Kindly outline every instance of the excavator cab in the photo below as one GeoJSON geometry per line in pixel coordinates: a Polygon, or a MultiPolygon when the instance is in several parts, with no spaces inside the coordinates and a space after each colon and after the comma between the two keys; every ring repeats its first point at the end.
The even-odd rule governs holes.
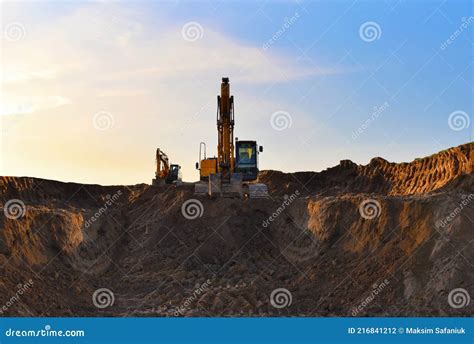
{"type": "Polygon", "coordinates": [[[258,165],[258,154],[263,151],[263,146],[258,147],[256,141],[240,141],[236,138],[236,153],[236,161],[235,172],[242,174],[242,181],[251,181],[256,180],[259,172],[258,165]]]}
{"type": "Polygon", "coordinates": [[[182,177],[181,166],[176,164],[171,164],[170,167],[168,175],[165,180],[166,184],[171,184],[176,181],[181,181],[182,179],[182,177]]]}

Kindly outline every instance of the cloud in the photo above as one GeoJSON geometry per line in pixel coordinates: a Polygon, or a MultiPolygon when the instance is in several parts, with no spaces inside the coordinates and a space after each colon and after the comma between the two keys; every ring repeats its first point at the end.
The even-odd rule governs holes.
{"type": "Polygon", "coordinates": [[[57,71],[53,69],[24,70],[20,69],[15,69],[5,65],[5,71],[4,71],[2,80],[3,84],[15,83],[28,81],[35,80],[46,80],[55,78],[57,71]]]}
{"type": "MultiPolygon", "coordinates": [[[[134,77],[142,78],[147,77],[165,79],[189,77],[204,79],[211,75],[233,75],[235,81],[250,83],[264,83],[285,82],[301,78],[334,73],[331,69],[321,67],[318,71],[292,63],[288,57],[270,54],[257,47],[245,45],[210,29],[205,29],[205,34],[200,40],[190,43],[178,35],[180,29],[175,27],[169,30],[154,47],[145,49],[144,53],[153,59],[142,56],[140,60],[146,63],[136,68],[131,68],[124,72],[116,74],[115,78],[134,77]]],[[[131,43],[132,50],[136,43],[131,43]]]]}
{"type": "Polygon", "coordinates": [[[213,27],[202,25],[203,33],[201,38],[191,42],[185,39],[181,30],[184,23],[168,22],[162,21],[159,26],[146,22],[142,14],[124,8],[117,4],[95,4],[85,5],[65,17],[64,16],[30,33],[30,37],[20,44],[10,44],[5,58],[6,76],[4,83],[17,82],[43,78],[68,77],[69,81],[62,78],[61,82],[74,83],[70,78],[86,72],[86,76],[82,74],[81,81],[87,80],[124,81],[131,78],[139,79],[152,78],[167,81],[171,79],[196,78],[205,79],[209,76],[220,75],[233,75],[235,81],[249,83],[265,83],[286,82],[303,78],[337,73],[341,72],[330,67],[320,66],[316,68],[308,68],[307,64],[293,62],[293,58],[241,42],[217,31],[213,27]],[[35,59],[31,58],[31,53],[35,53],[35,59]]]}
{"type": "Polygon", "coordinates": [[[30,114],[37,111],[44,110],[53,109],[70,103],[70,99],[60,96],[26,96],[4,93],[3,92],[1,98],[0,115],[4,116],[8,115],[23,114],[30,114]]]}

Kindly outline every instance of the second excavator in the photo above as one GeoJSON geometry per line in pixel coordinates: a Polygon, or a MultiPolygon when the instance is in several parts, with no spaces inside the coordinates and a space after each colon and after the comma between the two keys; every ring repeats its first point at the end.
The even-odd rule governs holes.
{"type": "Polygon", "coordinates": [[[170,164],[167,154],[163,152],[160,148],[157,148],[155,160],[156,164],[156,168],[155,177],[152,181],[152,185],[171,184],[176,184],[182,182],[182,177],[181,166],[177,164],[170,164]]]}
{"type": "Polygon", "coordinates": [[[195,194],[201,194],[231,196],[248,196],[252,198],[268,197],[268,190],[265,184],[255,182],[258,176],[258,155],[263,152],[263,147],[257,145],[257,141],[241,140],[235,139],[235,147],[234,143],[234,98],[230,94],[230,89],[229,78],[222,78],[221,89],[221,94],[217,96],[217,124],[218,134],[217,157],[206,158],[206,144],[201,141],[199,152],[199,161],[196,165],[196,169],[200,170],[200,182],[195,184],[195,194]]]}

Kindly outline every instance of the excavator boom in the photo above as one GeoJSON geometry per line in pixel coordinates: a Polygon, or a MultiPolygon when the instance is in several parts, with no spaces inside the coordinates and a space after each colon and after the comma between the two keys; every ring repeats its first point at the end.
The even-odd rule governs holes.
{"type": "Polygon", "coordinates": [[[233,143],[234,137],[234,124],[233,101],[233,96],[230,96],[230,86],[228,78],[223,78],[221,85],[221,94],[218,98],[217,111],[218,147],[217,146],[218,154],[218,172],[222,173],[224,179],[230,178],[230,173],[235,169],[234,147],[233,143]]]}

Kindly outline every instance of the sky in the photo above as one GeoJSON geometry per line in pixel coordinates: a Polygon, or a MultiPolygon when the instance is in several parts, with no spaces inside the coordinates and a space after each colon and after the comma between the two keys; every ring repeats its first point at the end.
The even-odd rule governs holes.
{"type": "Polygon", "coordinates": [[[217,154],[216,101],[222,77],[229,77],[235,104],[235,136],[242,140],[255,140],[265,148],[260,157],[260,168],[286,171],[321,171],[346,158],[363,165],[376,155],[395,162],[408,161],[471,141],[473,132],[473,10],[471,1],[353,1],[328,1],[14,1],[1,3],[0,175],[38,177],[56,180],[107,185],[149,183],[154,176],[156,147],[166,152],[172,163],[181,164],[185,181],[198,180],[195,168],[201,141],[207,142],[207,156],[217,154]]]}

